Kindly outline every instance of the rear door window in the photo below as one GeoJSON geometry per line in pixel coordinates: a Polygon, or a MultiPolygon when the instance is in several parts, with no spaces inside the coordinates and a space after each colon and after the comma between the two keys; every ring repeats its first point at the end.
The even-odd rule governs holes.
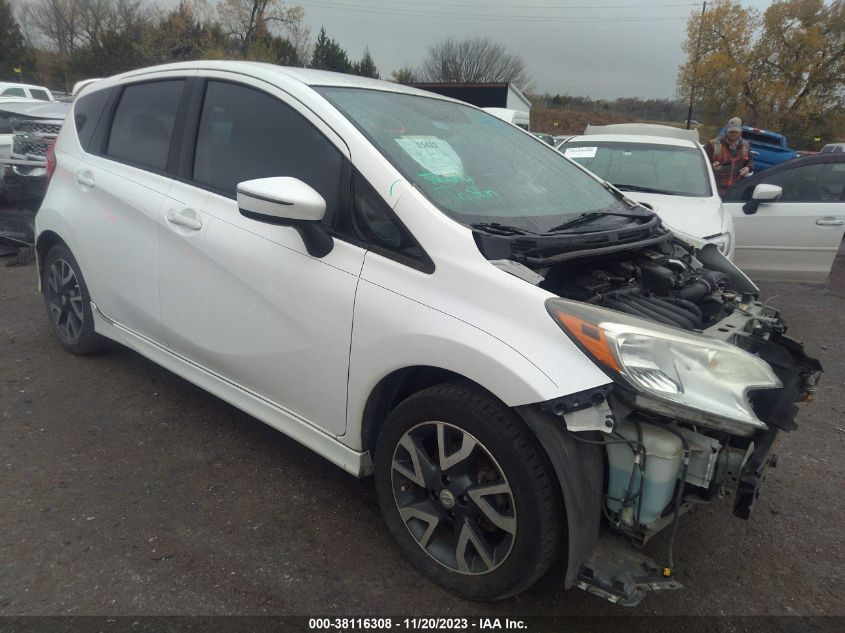
{"type": "Polygon", "coordinates": [[[35,89],[30,89],[31,97],[38,100],[50,101],[50,98],[48,94],[45,90],[35,89]]]}
{"type": "Polygon", "coordinates": [[[109,157],[141,167],[161,171],[165,171],[177,111],[185,80],[166,80],[126,86],[112,120],[106,153],[109,157]]]}
{"type": "Polygon", "coordinates": [[[820,180],[821,197],[823,201],[830,202],[845,202],[845,162],[828,164],[828,168],[820,180]]]}

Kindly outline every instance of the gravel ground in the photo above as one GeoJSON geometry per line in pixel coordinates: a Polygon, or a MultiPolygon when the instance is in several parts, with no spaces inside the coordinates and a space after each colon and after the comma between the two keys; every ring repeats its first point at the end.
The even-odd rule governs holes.
{"type": "MultiPolygon", "coordinates": [[[[815,402],[803,406],[797,432],[780,437],[776,450],[781,459],[750,522],[732,518],[727,499],[682,517],[676,549],[678,576],[686,590],[651,595],[636,609],[624,610],[578,590],[564,591],[562,576],[554,571],[524,595],[504,602],[483,605],[458,599],[419,576],[393,545],[381,521],[371,479],[358,481],[284,436],[123,347],[94,358],[78,358],[64,352],[53,338],[36,285],[35,265],[0,269],[0,615],[339,614],[381,614],[525,616],[530,615],[845,615],[843,526],[845,522],[842,467],[845,452],[845,359],[845,254],[841,252],[830,285],[763,284],[764,295],[785,313],[792,330],[827,369],[815,402]]],[[[664,534],[647,544],[650,555],[663,560],[668,540],[664,534]]]]}

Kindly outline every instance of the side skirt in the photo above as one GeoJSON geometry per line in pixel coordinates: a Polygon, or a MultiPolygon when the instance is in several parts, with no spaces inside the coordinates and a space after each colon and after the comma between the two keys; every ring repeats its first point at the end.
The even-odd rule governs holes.
{"type": "Polygon", "coordinates": [[[151,340],[111,320],[99,310],[95,303],[91,302],[95,323],[95,329],[99,334],[125,345],[163,367],[287,435],[358,478],[372,474],[373,466],[370,452],[358,452],[345,445],[333,436],[324,432],[297,415],[226,379],[170,351],[151,340]]]}

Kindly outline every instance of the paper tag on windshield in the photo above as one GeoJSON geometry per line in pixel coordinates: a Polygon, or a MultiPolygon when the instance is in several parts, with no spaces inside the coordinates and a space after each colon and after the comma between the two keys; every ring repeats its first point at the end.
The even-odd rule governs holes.
{"type": "Polygon", "coordinates": [[[595,158],[597,151],[597,147],[569,147],[565,148],[564,155],[569,158],[573,159],[582,158],[595,158]]]}
{"type": "Polygon", "coordinates": [[[403,150],[420,165],[431,173],[438,176],[463,176],[463,169],[461,159],[447,142],[435,136],[405,136],[395,140],[403,150]]]}

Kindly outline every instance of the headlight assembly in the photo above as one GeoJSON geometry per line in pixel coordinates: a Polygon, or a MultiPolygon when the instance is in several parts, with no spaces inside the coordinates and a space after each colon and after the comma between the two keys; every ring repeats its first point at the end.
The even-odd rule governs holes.
{"type": "Polygon", "coordinates": [[[721,233],[723,234],[716,235],[709,238],[704,238],[709,242],[714,243],[722,254],[728,256],[730,252],[731,244],[731,233],[721,233]]]}
{"type": "Polygon", "coordinates": [[[767,428],[754,412],[748,399],[750,390],[782,387],[780,381],[766,362],[731,344],[700,334],[688,332],[592,305],[553,297],[546,302],[547,309],[552,317],[571,338],[618,382],[621,382],[635,391],[635,405],[641,408],[741,435],[750,435],[754,430],[767,428]]]}

